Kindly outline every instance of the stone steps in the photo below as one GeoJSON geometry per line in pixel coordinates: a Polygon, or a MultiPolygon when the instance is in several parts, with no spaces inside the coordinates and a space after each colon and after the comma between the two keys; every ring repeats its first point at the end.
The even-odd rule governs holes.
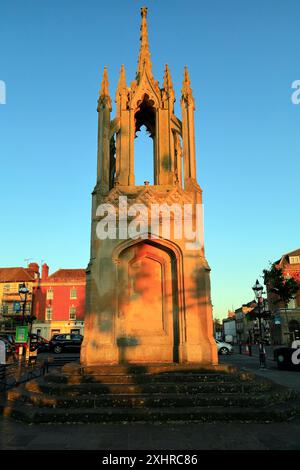
{"type": "Polygon", "coordinates": [[[229,375],[215,374],[210,374],[188,373],[185,374],[181,373],[160,373],[154,376],[152,373],[138,374],[129,374],[127,373],[123,375],[120,373],[104,374],[98,373],[81,375],[77,374],[66,374],[62,375],[56,371],[44,377],[45,378],[45,382],[59,384],[65,383],[66,384],[99,383],[108,384],[138,384],[164,382],[168,383],[171,382],[175,383],[179,382],[206,383],[212,382],[213,383],[223,382],[234,383],[234,382],[239,383],[241,379],[240,377],[233,377],[229,375]]]}
{"type": "Polygon", "coordinates": [[[227,421],[256,422],[285,421],[292,418],[297,415],[298,411],[296,407],[284,403],[269,407],[264,408],[258,411],[252,407],[245,408],[201,407],[170,408],[170,407],[152,409],[150,408],[136,408],[132,409],[126,408],[102,408],[90,409],[92,408],[70,409],[56,409],[50,408],[38,409],[34,407],[24,407],[24,405],[12,404],[5,407],[4,414],[17,420],[29,423],[114,423],[141,422],[153,422],[157,423],[174,422],[229,422],[227,421]]]}
{"type": "Polygon", "coordinates": [[[70,396],[74,397],[83,395],[94,394],[130,394],[149,393],[147,394],[160,393],[190,393],[188,394],[204,393],[208,394],[213,393],[251,393],[266,391],[270,389],[270,385],[268,382],[259,384],[253,383],[230,383],[229,381],[205,382],[184,381],[172,382],[146,382],[137,384],[135,383],[108,383],[98,383],[58,384],[49,382],[43,383],[36,381],[30,381],[25,386],[26,390],[34,392],[41,392],[50,396],[56,395],[61,396],[70,396]]]}
{"type": "Polygon", "coordinates": [[[254,395],[247,393],[240,394],[226,393],[207,394],[205,393],[189,394],[183,393],[163,393],[159,391],[153,394],[105,394],[75,397],[48,396],[38,393],[30,392],[23,388],[8,391],[8,400],[12,402],[20,402],[38,407],[61,408],[85,408],[122,407],[131,408],[152,407],[150,408],[163,407],[220,406],[225,407],[234,406],[245,407],[249,406],[250,401],[252,406],[259,407],[265,406],[271,403],[287,400],[291,398],[292,394],[288,392],[277,397],[267,394],[254,395]]]}
{"type": "Polygon", "coordinates": [[[45,376],[9,391],[3,410],[3,414],[29,423],[110,422],[127,422],[147,421],[156,422],[179,421],[225,421],[236,420],[261,422],[287,419],[295,416],[300,408],[295,392],[265,379],[259,378],[252,373],[238,372],[231,368],[224,369],[213,367],[207,370],[193,366],[136,366],[109,366],[86,368],[73,364],[68,364],[61,369],[53,371],[45,376]]]}

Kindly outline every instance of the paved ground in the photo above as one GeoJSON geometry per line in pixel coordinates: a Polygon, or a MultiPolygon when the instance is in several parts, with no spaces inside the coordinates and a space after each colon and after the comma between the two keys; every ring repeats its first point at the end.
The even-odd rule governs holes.
{"type": "MultiPolygon", "coordinates": [[[[198,450],[208,449],[213,450],[265,450],[269,449],[278,450],[300,450],[300,418],[284,423],[257,424],[249,423],[212,423],[150,424],[109,424],[105,425],[97,424],[69,425],[27,425],[0,417],[0,449],[37,450],[72,450],[76,449],[81,450],[149,450],[153,449],[160,450],[187,450],[191,449],[198,450]]],[[[222,357],[220,362],[228,362],[243,368],[247,368],[261,375],[269,377],[279,383],[288,385],[300,391],[300,372],[292,372],[278,371],[274,362],[269,360],[267,364],[268,370],[258,370],[258,358],[235,354],[229,357],[222,357]]]]}
{"type": "Polygon", "coordinates": [[[300,419],[289,423],[255,424],[244,423],[226,424],[218,423],[162,425],[140,424],[106,425],[93,424],[77,425],[25,425],[7,420],[0,420],[1,449],[35,450],[58,449],[68,450],[72,449],[85,450],[141,450],[155,449],[165,450],[175,449],[186,450],[192,449],[197,450],[212,449],[236,450],[240,449],[247,450],[287,449],[300,450],[300,419]]]}
{"type": "Polygon", "coordinates": [[[242,355],[235,353],[229,356],[220,356],[220,362],[225,363],[230,363],[236,365],[237,367],[250,370],[258,375],[266,377],[271,379],[279,384],[292,388],[296,390],[300,393],[300,371],[292,371],[278,370],[277,363],[273,360],[273,356],[270,350],[270,354],[268,356],[266,365],[267,365],[266,369],[259,369],[259,358],[254,349],[253,356],[242,355]]]}

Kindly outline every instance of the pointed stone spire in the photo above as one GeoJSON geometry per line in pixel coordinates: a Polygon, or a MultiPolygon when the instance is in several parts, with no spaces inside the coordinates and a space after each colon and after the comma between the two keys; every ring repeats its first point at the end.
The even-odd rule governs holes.
{"type": "MultiPolygon", "coordinates": [[[[164,103],[169,102],[171,111],[172,113],[174,108],[175,95],[172,82],[170,71],[167,63],[165,66],[163,85],[162,94],[162,99],[164,103]]],[[[163,105],[166,106],[166,105],[167,104],[163,105]]]]}
{"type": "Polygon", "coordinates": [[[164,90],[169,91],[167,90],[173,89],[172,81],[170,71],[167,63],[165,66],[164,77],[163,86],[164,90]]]}
{"type": "Polygon", "coordinates": [[[136,77],[137,81],[141,77],[144,66],[151,77],[152,75],[152,69],[151,56],[149,48],[148,32],[147,23],[147,7],[141,7],[141,16],[142,18],[140,30],[140,49],[138,63],[138,67],[136,77]]]}
{"type": "Polygon", "coordinates": [[[109,93],[109,88],[108,75],[107,68],[105,65],[99,94],[99,98],[98,103],[103,107],[108,106],[111,110],[111,99],[109,93]]]}
{"type": "Polygon", "coordinates": [[[101,85],[100,93],[99,93],[101,97],[109,96],[109,87],[108,76],[107,67],[105,66],[104,68],[102,80],[101,85]]]}
{"type": "Polygon", "coordinates": [[[122,64],[121,66],[119,78],[117,89],[117,95],[120,94],[121,94],[125,91],[123,90],[127,90],[126,80],[125,69],[124,65],[122,64]]]}
{"type": "Polygon", "coordinates": [[[118,105],[117,114],[119,115],[120,110],[119,108],[119,104],[121,107],[121,109],[125,110],[127,106],[128,96],[128,91],[126,83],[125,69],[123,63],[120,70],[119,80],[116,92],[115,101],[118,105]]]}
{"type": "Polygon", "coordinates": [[[190,79],[188,70],[187,66],[185,66],[184,71],[184,76],[182,90],[181,89],[182,95],[182,99],[183,99],[189,102],[194,102],[194,100],[192,90],[190,84],[190,79]]]}

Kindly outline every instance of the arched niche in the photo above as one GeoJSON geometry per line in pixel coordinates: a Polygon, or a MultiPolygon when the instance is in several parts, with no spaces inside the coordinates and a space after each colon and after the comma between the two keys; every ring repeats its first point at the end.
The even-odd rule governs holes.
{"type": "Polygon", "coordinates": [[[160,240],[127,241],[115,249],[114,256],[117,268],[116,273],[117,296],[118,302],[116,319],[117,343],[120,348],[121,362],[179,362],[179,344],[183,339],[181,331],[183,331],[183,311],[181,297],[182,292],[180,287],[181,279],[181,261],[179,251],[171,247],[172,243],[164,243],[160,240]]]}

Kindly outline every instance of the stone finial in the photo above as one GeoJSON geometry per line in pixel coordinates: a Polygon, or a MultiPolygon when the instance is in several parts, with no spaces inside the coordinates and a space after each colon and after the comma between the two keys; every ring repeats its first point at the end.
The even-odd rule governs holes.
{"type": "Polygon", "coordinates": [[[141,7],[141,16],[146,18],[147,16],[148,9],[145,5],[144,7],[141,7]]]}
{"type": "Polygon", "coordinates": [[[142,16],[140,31],[140,49],[138,63],[138,67],[136,77],[137,81],[141,77],[144,66],[149,73],[152,77],[152,69],[151,56],[149,48],[148,32],[147,23],[147,7],[141,7],[141,18],[142,16]]]}
{"type": "Polygon", "coordinates": [[[103,74],[100,91],[99,94],[99,98],[98,103],[103,107],[108,106],[111,110],[111,99],[109,93],[109,88],[108,75],[107,68],[105,65],[104,69],[103,74]]]}
{"type": "Polygon", "coordinates": [[[121,94],[125,91],[123,90],[127,90],[126,80],[125,69],[124,65],[122,64],[121,66],[119,78],[117,89],[117,95],[120,94],[121,94]]]}
{"type": "Polygon", "coordinates": [[[109,87],[108,76],[107,67],[105,66],[104,68],[102,80],[101,84],[100,95],[101,97],[108,96],[109,96],[109,87]]]}
{"type": "Polygon", "coordinates": [[[182,91],[182,99],[183,99],[189,103],[194,103],[194,100],[192,90],[190,84],[190,79],[188,69],[186,65],[184,68],[184,76],[182,88],[181,93],[182,91]]]}
{"type": "Polygon", "coordinates": [[[164,76],[163,87],[166,91],[172,89],[173,89],[172,81],[170,71],[167,63],[165,66],[164,76]]]}
{"type": "Polygon", "coordinates": [[[174,105],[175,99],[175,95],[172,82],[170,71],[168,65],[166,64],[165,66],[164,77],[162,93],[162,98],[164,103],[168,100],[169,100],[170,106],[171,111],[173,112],[174,105]]]}

